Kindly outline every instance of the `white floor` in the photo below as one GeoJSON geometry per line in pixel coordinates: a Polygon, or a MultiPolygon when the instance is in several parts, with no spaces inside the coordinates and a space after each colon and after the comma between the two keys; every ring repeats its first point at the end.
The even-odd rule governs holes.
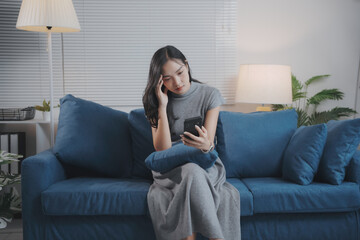
{"type": "Polygon", "coordinates": [[[22,226],[22,219],[13,219],[11,223],[8,223],[8,226],[4,229],[0,229],[0,239],[3,240],[21,240],[23,239],[22,226]]]}

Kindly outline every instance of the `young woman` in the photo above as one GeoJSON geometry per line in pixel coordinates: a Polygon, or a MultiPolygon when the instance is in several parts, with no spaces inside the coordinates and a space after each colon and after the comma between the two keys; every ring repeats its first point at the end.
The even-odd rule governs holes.
{"type": "MultiPolygon", "coordinates": [[[[219,157],[213,166],[205,170],[193,163],[187,163],[162,174],[152,171],[154,181],[150,188],[147,198],[149,210],[157,239],[164,240],[196,239],[196,233],[200,233],[204,236],[212,239],[241,240],[240,227],[240,200],[239,191],[226,181],[226,175],[224,167],[219,157]]],[[[152,127],[153,143],[156,151],[162,151],[172,147],[172,143],[180,141],[184,144],[201,150],[206,154],[213,150],[219,109],[224,100],[217,89],[196,80],[191,77],[189,64],[184,55],[176,48],[172,46],[167,46],[156,51],[152,58],[149,73],[147,86],[143,98],[143,102],[146,116],[152,127]],[[184,119],[201,116],[203,120],[203,126],[196,126],[199,137],[184,131],[184,119]]]]}

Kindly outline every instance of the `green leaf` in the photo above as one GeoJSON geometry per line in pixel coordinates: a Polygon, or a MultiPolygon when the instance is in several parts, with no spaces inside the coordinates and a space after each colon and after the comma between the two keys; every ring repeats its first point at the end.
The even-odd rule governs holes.
{"type": "Polygon", "coordinates": [[[321,112],[316,112],[309,116],[309,125],[315,125],[317,124],[326,123],[330,120],[337,120],[336,115],[335,115],[329,111],[325,111],[321,112]]]}
{"type": "Polygon", "coordinates": [[[328,111],[318,112],[316,112],[309,117],[309,124],[312,125],[324,123],[326,123],[331,120],[337,120],[341,117],[348,117],[356,113],[356,111],[350,108],[336,107],[328,111]]]}
{"type": "Polygon", "coordinates": [[[303,86],[299,80],[297,79],[295,75],[292,75],[292,98],[293,102],[294,102],[300,99],[305,97],[306,95],[306,93],[301,91],[303,87],[303,86]]]}
{"type": "Polygon", "coordinates": [[[49,112],[50,110],[50,101],[46,102],[46,101],[44,98],[42,105],[43,106],[36,105],[35,108],[36,110],[45,112],[49,112]]]}
{"type": "Polygon", "coordinates": [[[50,101],[46,102],[45,99],[43,103],[44,107],[45,112],[46,111],[50,111],[50,101]]]}
{"type": "Polygon", "coordinates": [[[337,115],[338,118],[343,117],[348,117],[352,115],[357,113],[356,111],[350,108],[338,107],[336,107],[332,109],[329,111],[333,113],[333,114],[337,115]]]}
{"type": "Polygon", "coordinates": [[[325,89],[320,92],[319,92],[309,99],[307,100],[307,104],[312,104],[317,105],[326,100],[339,100],[343,99],[344,93],[340,91],[337,89],[325,89]]]}
{"type": "Polygon", "coordinates": [[[42,106],[37,105],[36,104],[35,109],[39,111],[44,111],[44,108],[42,106]]]}
{"type": "Polygon", "coordinates": [[[293,102],[294,102],[298,100],[306,97],[306,92],[300,92],[294,93],[293,91],[293,100],[292,98],[293,102]]]}
{"type": "Polygon", "coordinates": [[[272,111],[279,111],[281,109],[285,108],[285,105],[279,104],[273,104],[272,107],[272,111]]]}
{"type": "Polygon", "coordinates": [[[303,109],[297,108],[296,107],[296,111],[298,115],[298,121],[297,125],[298,127],[303,126],[307,126],[308,124],[308,118],[307,114],[303,109]]]}
{"type": "Polygon", "coordinates": [[[315,76],[309,79],[305,82],[306,87],[307,86],[314,82],[324,78],[327,77],[331,76],[329,75],[317,75],[319,76],[315,76]]]}
{"type": "MultiPolygon", "coordinates": [[[[283,105],[283,107],[281,108],[279,108],[275,111],[280,111],[284,110],[293,109],[293,107],[291,106],[283,105]]],[[[274,110],[273,109],[273,111],[274,111],[274,110]]]]}

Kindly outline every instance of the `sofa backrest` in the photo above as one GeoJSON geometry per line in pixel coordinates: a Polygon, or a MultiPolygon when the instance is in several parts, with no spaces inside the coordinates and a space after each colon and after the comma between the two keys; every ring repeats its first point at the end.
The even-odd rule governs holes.
{"type": "Polygon", "coordinates": [[[297,127],[297,112],[293,109],[274,112],[265,112],[245,113],[222,111],[219,114],[217,130],[217,144],[216,149],[226,169],[227,177],[238,177],[242,178],[251,177],[281,177],[282,163],[283,154],[293,134],[297,127]]]}

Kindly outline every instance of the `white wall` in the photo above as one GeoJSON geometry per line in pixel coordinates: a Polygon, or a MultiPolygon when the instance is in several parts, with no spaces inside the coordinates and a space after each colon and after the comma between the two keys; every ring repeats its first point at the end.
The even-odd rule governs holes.
{"type": "MultiPolygon", "coordinates": [[[[292,66],[292,71],[300,80],[304,81],[313,76],[323,74],[332,74],[326,81],[315,83],[309,91],[311,95],[325,88],[338,88],[345,93],[345,97],[341,102],[331,101],[324,104],[319,110],[340,106],[355,108],[355,101],[357,81],[359,69],[360,45],[360,0],[238,0],[238,25],[239,33],[237,50],[240,64],[256,63],[267,64],[287,64],[292,66]]],[[[234,105],[224,105],[221,110],[248,112],[255,111],[257,104],[245,104],[239,103],[234,105]]],[[[28,146],[27,151],[30,155],[35,152],[34,145],[35,138],[33,127],[27,133],[28,146]]],[[[119,109],[127,112],[137,107],[131,106],[119,109]]],[[[4,131],[13,130],[14,126],[2,126],[4,131]]],[[[357,111],[360,112],[360,104],[359,102],[357,111]]],[[[29,128],[25,126],[21,129],[29,128]]]]}
{"type": "MultiPolygon", "coordinates": [[[[332,75],[327,80],[316,83],[308,90],[311,96],[315,93],[325,88],[338,88],[346,94],[342,101],[329,101],[320,106],[318,110],[323,110],[338,106],[355,108],[356,87],[358,74],[360,51],[360,0],[238,0],[238,17],[239,31],[238,52],[240,64],[252,63],[265,64],[283,64],[290,65],[294,74],[303,82],[315,75],[328,74],[332,75]]],[[[247,105],[233,108],[235,110],[243,110],[247,105]]]]}

